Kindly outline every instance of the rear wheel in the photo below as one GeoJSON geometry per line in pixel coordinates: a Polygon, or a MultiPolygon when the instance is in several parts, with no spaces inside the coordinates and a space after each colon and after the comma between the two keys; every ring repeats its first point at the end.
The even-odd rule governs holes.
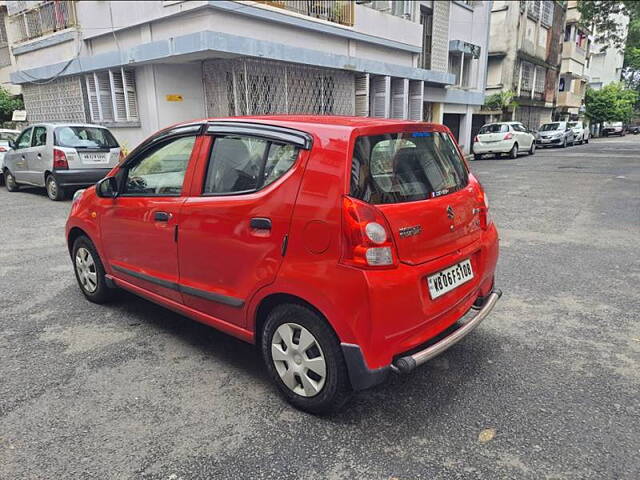
{"type": "Polygon", "coordinates": [[[588,137],[584,139],[584,141],[587,145],[589,142],[589,138],[588,137]]]}
{"type": "Polygon", "coordinates": [[[15,178],[9,170],[5,170],[4,174],[5,180],[5,185],[8,191],[11,192],[15,192],[19,190],[19,186],[16,181],[15,178]]]}
{"type": "Polygon", "coordinates": [[[473,154],[473,159],[476,160],[480,160],[482,159],[484,155],[482,154],[473,154]]]}
{"type": "Polygon", "coordinates": [[[50,173],[47,177],[45,182],[47,194],[50,199],[54,201],[59,201],[65,199],[65,194],[64,190],[58,183],[54,175],[50,173]]]}
{"type": "Polygon", "coordinates": [[[293,304],[285,304],[275,308],[268,316],[263,329],[261,346],[263,358],[270,376],[288,402],[300,409],[313,413],[324,413],[337,410],[349,400],[352,392],[347,369],[338,339],[323,317],[303,305],[293,304]]]}
{"type": "Polygon", "coordinates": [[[74,271],[80,288],[85,297],[92,302],[100,304],[109,300],[113,294],[113,290],[107,286],[104,267],[95,247],[89,238],[85,236],[80,236],[75,240],[72,251],[72,256],[74,267],[74,271]]]}
{"type": "Polygon", "coordinates": [[[530,155],[534,155],[536,149],[535,142],[532,142],[530,149],[528,150],[528,154],[530,155]]]}
{"type": "Polygon", "coordinates": [[[567,146],[567,141],[566,136],[563,140],[563,142],[561,146],[561,148],[566,148],[567,146]]]}
{"type": "Polygon", "coordinates": [[[509,153],[509,157],[512,159],[516,159],[518,155],[518,144],[516,143],[515,142],[512,148],[509,153]]]}

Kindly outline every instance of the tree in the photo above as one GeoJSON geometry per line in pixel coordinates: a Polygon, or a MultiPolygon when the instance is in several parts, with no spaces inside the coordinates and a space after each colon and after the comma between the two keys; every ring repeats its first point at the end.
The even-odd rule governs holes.
{"type": "Polygon", "coordinates": [[[485,100],[484,105],[487,109],[497,111],[497,110],[501,111],[503,115],[509,108],[513,108],[517,107],[518,103],[514,99],[515,95],[513,91],[509,90],[496,93],[486,97],[485,100]]]}
{"type": "Polygon", "coordinates": [[[628,123],[633,114],[634,106],[638,100],[638,93],[633,90],[625,89],[622,83],[612,83],[599,90],[588,89],[586,93],[585,105],[586,107],[586,115],[590,118],[593,123],[598,123],[610,121],[621,121],[628,123]]]}
{"type": "Polygon", "coordinates": [[[14,110],[20,110],[24,109],[24,104],[21,96],[15,96],[10,94],[5,88],[0,86],[0,121],[7,121],[12,119],[12,115],[14,110]]]}

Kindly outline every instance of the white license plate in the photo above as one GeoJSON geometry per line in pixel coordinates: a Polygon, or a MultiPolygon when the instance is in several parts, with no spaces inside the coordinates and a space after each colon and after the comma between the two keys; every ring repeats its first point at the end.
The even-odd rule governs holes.
{"type": "Polygon", "coordinates": [[[81,153],[80,155],[82,160],[86,162],[95,163],[107,163],[109,158],[108,153],[81,153]]]}
{"type": "Polygon", "coordinates": [[[470,260],[468,259],[428,277],[428,285],[431,297],[433,299],[437,298],[465,283],[473,278],[473,272],[470,260]]]}
{"type": "Polygon", "coordinates": [[[552,141],[549,139],[541,139],[541,143],[549,143],[552,141]]]}

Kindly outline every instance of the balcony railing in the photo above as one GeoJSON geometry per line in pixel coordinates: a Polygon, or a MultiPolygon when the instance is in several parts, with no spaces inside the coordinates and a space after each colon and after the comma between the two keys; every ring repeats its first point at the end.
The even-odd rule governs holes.
{"type": "Polygon", "coordinates": [[[347,0],[258,0],[256,2],[290,11],[307,16],[320,19],[347,26],[353,26],[354,20],[354,2],[347,0]]]}
{"type": "Polygon", "coordinates": [[[30,9],[21,11],[8,17],[10,22],[13,26],[14,35],[15,35],[14,41],[17,43],[43,36],[47,34],[62,30],[76,25],[76,15],[74,1],[55,0],[43,2],[30,9]]]}

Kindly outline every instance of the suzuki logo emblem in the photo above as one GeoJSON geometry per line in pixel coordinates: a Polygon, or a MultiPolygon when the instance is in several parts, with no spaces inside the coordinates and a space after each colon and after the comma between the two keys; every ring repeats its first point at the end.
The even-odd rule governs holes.
{"type": "Polygon", "coordinates": [[[447,209],[447,215],[449,219],[453,220],[455,216],[455,214],[453,208],[450,206],[448,206],[447,209]]]}

